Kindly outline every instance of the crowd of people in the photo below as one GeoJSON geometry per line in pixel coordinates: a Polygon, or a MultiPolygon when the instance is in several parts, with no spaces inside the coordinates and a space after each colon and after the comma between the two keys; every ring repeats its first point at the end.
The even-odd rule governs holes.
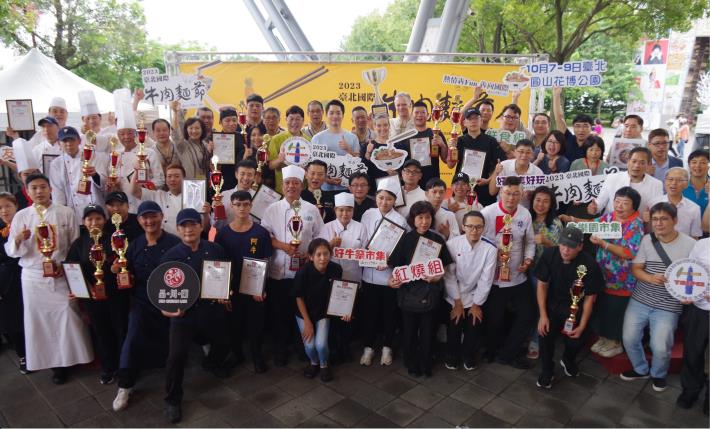
{"type": "MultiPolygon", "coordinates": [[[[203,369],[224,378],[248,356],[257,375],[300,354],[306,362],[303,376],[329,382],[336,376],[333,366],[351,359],[352,346],[362,344],[360,365],[390,365],[400,356],[412,377],[435,377],[435,361],[442,361],[441,370],[475,371],[481,359],[527,370],[539,359],[538,388],[553,388],[556,361],[565,377],[578,376],[577,355],[587,344],[601,357],[611,358],[625,352],[633,367],[620,375],[626,381],[650,378],[654,391],[665,391],[675,332],[682,323],[684,351],[678,406],[689,409],[704,391],[704,411],[709,412],[704,358],[708,342],[710,299],[681,302],[666,292],[664,272],[671,261],[691,257],[710,266],[709,152],[696,149],[683,161],[669,155],[669,133],[663,129],[649,130],[647,146],[631,149],[625,170],[606,174],[606,141],[594,131],[595,120],[579,114],[568,124],[557,89],[553,91],[554,130],[548,113],[533,114],[530,131],[521,122],[521,107],[509,103],[496,118],[493,100],[475,96],[462,108],[463,132],[454,140],[430,126],[429,107],[400,92],[395,96],[396,118],[370,115],[366,105],[351,109],[352,131],[344,130],[345,106],[337,100],[291,107],[282,114],[254,93],[246,99],[246,110],[198,108],[193,118],[173,102],[171,120],[158,119],[147,125],[123,105],[106,119],[94,104],[82,105],[82,128],[68,126],[65,100],[56,97],[38,124],[43,130],[25,140],[9,128],[6,134],[15,140],[1,163],[16,172],[22,187],[16,194],[0,193],[0,278],[0,330],[15,348],[22,374],[51,368],[53,383],[65,383],[73,366],[100,360],[100,383],[119,386],[112,408],[125,409],[143,370],[165,367],[166,418],[174,424],[182,419],[183,375],[191,345],[203,347],[203,369]],[[201,275],[204,260],[232,260],[231,297],[226,300],[200,300],[186,311],[168,312],[155,308],[148,299],[147,282],[155,267],[166,261],[183,261],[201,275]],[[224,183],[221,193],[227,219],[215,218],[212,189],[201,211],[182,207],[183,180],[211,180],[214,132],[234,135],[235,164],[219,164],[224,183]],[[556,192],[544,185],[530,190],[519,177],[579,170],[607,176],[593,201],[558,204],[556,192]],[[361,158],[367,169],[343,179],[331,176],[327,162],[316,158],[303,167],[288,162],[284,143],[295,136],[325,146],[333,153],[361,158]],[[379,250],[372,238],[385,224],[403,233],[382,264],[373,266],[335,257],[334,248],[379,250]],[[332,284],[337,279],[359,283],[353,314],[337,317],[327,314],[332,284]],[[262,295],[239,294],[244,257],[270,261],[262,295]],[[416,131],[393,145],[407,154],[402,166],[382,171],[373,161],[373,152],[408,130],[416,131]],[[93,298],[81,299],[71,294],[61,262],[79,263],[93,298]],[[621,238],[605,239],[582,231],[568,222],[621,222],[621,238]],[[445,270],[409,282],[394,268],[439,259],[445,270]],[[258,218],[251,212],[257,187],[267,186],[283,195],[258,218]],[[120,255],[112,250],[111,234],[123,229],[129,243],[125,256],[126,280],[120,255]],[[501,130],[524,132],[527,137],[511,144],[488,135],[499,119],[501,130]],[[572,286],[582,281],[584,295],[574,324],[569,326],[572,286]],[[468,175],[463,161],[472,153],[483,158],[480,178],[468,175]],[[96,243],[104,250],[102,282],[97,280],[96,243]],[[442,163],[455,171],[450,185],[441,179],[442,163]],[[644,330],[650,328],[651,363],[644,351],[644,330]],[[445,327],[445,347],[436,348],[438,328],[445,327]],[[86,145],[96,147],[89,165],[83,161],[86,145]],[[299,239],[294,241],[292,218],[300,216],[299,239]],[[140,180],[141,158],[147,159],[147,180],[140,180]],[[556,341],[565,343],[559,361],[554,356],[556,341]],[[264,337],[274,342],[264,354],[264,337]]],[[[624,119],[624,138],[642,138],[643,119],[631,114],[624,119]]]]}

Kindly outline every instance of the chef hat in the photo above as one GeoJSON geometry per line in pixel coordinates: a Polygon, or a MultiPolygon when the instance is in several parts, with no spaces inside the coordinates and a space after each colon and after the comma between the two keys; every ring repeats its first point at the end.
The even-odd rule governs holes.
{"type": "Polygon", "coordinates": [[[12,142],[13,153],[17,167],[18,173],[29,170],[39,169],[39,164],[33,153],[31,143],[24,139],[18,138],[12,142]]]}
{"type": "Polygon", "coordinates": [[[399,178],[396,176],[391,176],[386,178],[379,181],[377,189],[378,192],[383,190],[390,192],[395,198],[400,190],[399,185],[399,178]]]}
{"type": "Polygon", "coordinates": [[[60,97],[53,97],[51,101],[49,107],[50,108],[55,107],[59,107],[64,109],[67,110],[66,102],[64,98],[60,97]]]}
{"type": "Polygon", "coordinates": [[[354,207],[354,198],[353,194],[346,192],[342,192],[335,195],[334,200],[335,200],[334,205],[336,207],[354,207]]]}
{"type": "Polygon", "coordinates": [[[126,88],[120,88],[113,92],[116,117],[117,122],[116,126],[118,130],[123,129],[136,129],[137,127],[132,103],[130,90],[126,88]]]}
{"type": "Polygon", "coordinates": [[[305,174],[305,170],[298,166],[294,165],[290,165],[282,169],[283,181],[284,181],[290,178],[296,178],[301,181],[303,181],[305,174]]]}
{"type": "Polygon", "coordinates": [[[79,91],[78,93],[80,108],[80,112],[82,117],[94,114],[100,114],[97,102],[94,94],[92,90],[85,90],[83,91],[79,91]]]}

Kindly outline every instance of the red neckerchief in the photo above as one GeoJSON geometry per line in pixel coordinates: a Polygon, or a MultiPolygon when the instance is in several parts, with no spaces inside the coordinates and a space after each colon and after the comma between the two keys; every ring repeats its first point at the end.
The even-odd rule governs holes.
{"type": "MultiPolygon", "coordinates": [[[[495,233],[498,234],[501,230],[503,228],[504,224],[503,220],[504,216],[496,216],[495,223],[496,221],[495,229],[495,233]]],[[[517,207],[516,206],[516,210],[511,213],[510,213],[504,209],[502,205],[502,201],[498,201],[498,206],[501,211],[505,214],[507,214],[511,216],[511,218],[514,217],[517,211],[517,207]]]]}
{"type": "Polygon", "coordinates": [[[22,193],[26,199],[29,205],[32,205],[33,203],[32,199],[30,197],[27,192],[25,187],[22,187],[21,190],[22,193]]]}

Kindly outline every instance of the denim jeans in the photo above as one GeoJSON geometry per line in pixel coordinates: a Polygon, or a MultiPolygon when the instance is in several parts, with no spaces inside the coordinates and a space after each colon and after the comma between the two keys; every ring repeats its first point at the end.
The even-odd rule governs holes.
{"type": "Polygon", "coordinates": [[[630,299],[625,314],[623,328],[623,343],[628,357],[632,364],[635,371],[640,374],[649,374],[649,366],[643,349],[642,340],[645,327],[650,325],[650,346],[652,353],[652,359],[650,373],[651,378],[665,378],[670,364],[672,347],[674,342],[674,332],[677,326],[679,314],[647,306],[633,299],[630,299]]]}
{"type": "MultiPolygon", "coordinates": [[[[303,341],[305,351],[311,362],[314,365],[320,364],[321,368],[328,365],[329,352],[328,343],[328,336],[330,319],[326,318],[323,318],[314,323],[314,334],[309,341],[303,341]]],[[[302,335],[304,329],[304,321],[301,317],[296,317],[297,324],[302,335]]]]}

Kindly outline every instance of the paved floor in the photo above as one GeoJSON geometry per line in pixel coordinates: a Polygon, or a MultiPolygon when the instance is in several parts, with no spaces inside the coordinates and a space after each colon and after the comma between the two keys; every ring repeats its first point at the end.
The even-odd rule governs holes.
{"type": "MultiPolygon", "coordinates": [[[[586,355],[580,365],[582,374],[576,378],[557,377],[552,389],[543,391],[535,387],[537,370],[522,371],[495,364],[484,364],[475,371],[449,371],[438,365],[432,378],[410,378],[398,358],[391,367],[362,367],[353,362],[335,367],[335,380],[329,383],[306,379],[301,375],[302,363],[293,361],[286,368],[271,368],[266,374],[254,375],[250,365],[241,365],[230,378],[221,381],[199,368],[196,350],[186,377],[183,427],[325,427],[346,426],[369,427],[512,427],[708,427],[708,418],[703,415],[699,403],[691,411],[677,408],[674,402],[679,392],[679,377],[672,374],[668,380],[670,387],[663,393],[655,393],[648,382],[623,382],[616,376],[608,376],[604,368],[586,355]]],[[[103,386],[98,383],[98,369],[92,366],[75,369],[68,384],[56,386],[51,383],[49,370],[23,376],[17,371],[14,352],[5,349],[0,355],[0,427],[153,427],[168,426],[162,415],[163,376],[159,370],[143,375],[126,410],[115,414],[110,407],[116,391],[115,385],[103,386]]]]}

